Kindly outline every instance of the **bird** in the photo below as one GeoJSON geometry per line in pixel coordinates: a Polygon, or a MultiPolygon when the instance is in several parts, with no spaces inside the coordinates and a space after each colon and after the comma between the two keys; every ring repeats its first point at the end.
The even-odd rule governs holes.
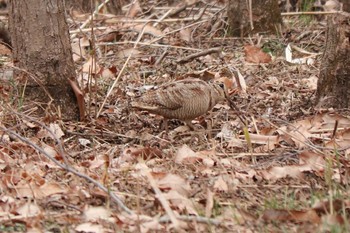
{"type": "Polygon", "coordinates": [[[186,123],[191,130],[195,130],[191,121],[196,118],[206,113],[213,108],[216,104],[225,100],[227,96],[227,90],[225,84],[213,82],[208,83],[200,79],[195,78],[186,79],[172,82],[161,85],[157,88],[148,90],[148,91],[136,98],[131,103],[131,107],[138,109],[147,111],[150,113],[160,115],[164,117],[166,124],[168,119],[177,119],[186,123]]]}

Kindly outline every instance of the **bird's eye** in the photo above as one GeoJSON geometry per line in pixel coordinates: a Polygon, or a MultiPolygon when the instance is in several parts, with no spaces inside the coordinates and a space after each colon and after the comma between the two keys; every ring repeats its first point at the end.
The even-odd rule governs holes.
{"type": "Polygon", "coordinates": [[[220,83],[218,84],[220,88],[224,89],[225,87],[224,83],[220,83]]]}

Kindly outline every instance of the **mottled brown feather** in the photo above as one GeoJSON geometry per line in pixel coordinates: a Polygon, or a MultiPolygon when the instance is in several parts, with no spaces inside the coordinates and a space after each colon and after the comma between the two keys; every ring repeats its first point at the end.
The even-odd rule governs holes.
{"type": "Polygon", "coordinates": [[[213,108],[215,104],[225,99],[225,89],[216,83],[207,83],[199,79],[187,79],[185,80],[177,81],[159,86],[157,89],[152,89],[135,99],[131,104],[134,108],[148,111],[148,112],[160,115],[168,119],[178,119],[184,121],[192,128],[191,120],[206,113],[213,108]]]}

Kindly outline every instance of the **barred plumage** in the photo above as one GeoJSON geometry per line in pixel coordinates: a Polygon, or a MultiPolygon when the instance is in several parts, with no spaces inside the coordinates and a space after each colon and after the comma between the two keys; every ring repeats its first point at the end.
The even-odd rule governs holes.
{"type": "Polygon", "coordinates": [[[224,84],[220,83],[206,83],[205,81],[198,79],[186,79],[162,85],[155,89],[149,91],[137,98],[131,104],[132,107],[139,109],[148,111],[148,112],[160,115],[167,119],[178,119],[184,121],[192,130],[194,128],[191,122],[193,119],[204,114],[210,110],[219,102],[225,100],[226,94],[226,90],[224,84]]]}

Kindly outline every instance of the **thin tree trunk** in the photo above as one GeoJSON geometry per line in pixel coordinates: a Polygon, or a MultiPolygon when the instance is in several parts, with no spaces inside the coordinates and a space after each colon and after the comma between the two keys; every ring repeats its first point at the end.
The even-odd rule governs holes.
{"type": "Polygon", "coordinates": [[[326,45],[322,60],[320,73],[319,77],[316,97],[318,105],[323,107],[346,108],[350,107],[350,38],[350,14],[344,13],[328,18],[328,23],[326,35],[327,35],[326,45]]]}
{"type": "Polygon", "coordinates": [[[230,27],[230,31],[232,35],[237,36],[247,36],[248,34],[260,32],[267,33],[274,33],[279,32],[280,28],[282,24],[282,20],[277,0],[230,0],[228,4],[228,22],[230,27]]]}
{"type": "Polygon", "coordinates": [[[9,10],[9,27],[12,41],[14,65],[20,69],[16,71],[14,75],[22,79],[21,83],[25,89],[24,104],[25,108],[39,107],[38,114],[55,115],[62,112],[62,118],[67,119],[77,119],[79,114],[76,102],[76,98],[68,80],[76,77],[73,61],[68,28],[65,17],[65,12],[63,0],[53,0],[49,1],[43,0],[11,0],[9,10]]]}

